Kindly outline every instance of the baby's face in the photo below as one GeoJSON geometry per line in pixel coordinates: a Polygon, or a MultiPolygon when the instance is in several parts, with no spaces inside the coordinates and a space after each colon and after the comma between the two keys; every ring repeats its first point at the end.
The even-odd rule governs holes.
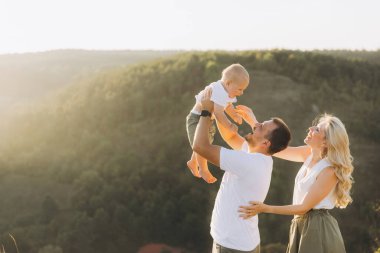
{"type": "Polygon", "coordinates": [[[237,97],[243,95],[244,91],[248,86],[249,83],[246,81],[239,82],[233,81],[231,81],[227,86],[227,91],[230,98],[237,97]]]}

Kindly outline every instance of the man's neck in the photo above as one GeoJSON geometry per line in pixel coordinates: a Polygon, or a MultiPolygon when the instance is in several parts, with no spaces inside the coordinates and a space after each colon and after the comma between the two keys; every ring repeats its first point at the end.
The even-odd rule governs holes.
{"type": "Polygon", "coordinates": [[[259,153],[267,156],[271,156],[272,155],[268,153],[267,150],[261,149],[263,148],[255,147],[249,147],[249,153],[259,153]]]}

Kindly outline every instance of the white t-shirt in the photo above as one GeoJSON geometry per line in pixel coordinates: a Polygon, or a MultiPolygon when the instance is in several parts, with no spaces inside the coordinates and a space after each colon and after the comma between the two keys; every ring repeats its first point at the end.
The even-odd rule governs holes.
{"type": "MultiPolygon", "coordinates": [[[[249,153],[246,151],[239,151],[221,148],[220,155],[220,168],[225,171],[215,202],[214,208],[212,213],[211,228],[211,235],[216,243],[228,248],[244,251],[250,251],[256,248],[260,242],[260,238],[258,226],[258,217],[256,216],[246,220],[242,219],[239,215],[238,210],[240,205],[248,205],[249,201],[257,201],[264,202],[269,189],[273,164],[272,157],[264,155],[260,153],[249,153]]],[[[248,147],[244,143],[242,147],[248,147]]]]}
{"type": "MultiPolygon", "coordinates": [[[[321,160],[313,166],[307,175],[306,175],[312,156],[311,154],[306,160],[298,172],[295,179],[295,183],[293,195],[293,204],[296,205],[301,204],[309,191],[314,182],[316,181],[317,177],[324,168],[331,166],[331,164],[325,159],[321,160]]],[[[326,197],[315,206],[314,205],[313,209],[334,209],[337,197],[335,191],[335,186],[326,197]]]]}
{"type": "MultiPolygon", "coordinates": [[[[224,108],[230,103],[236,103],[237,101],[236,97],[230,98],[227,92],[224,88],[222,84],[221,80],[212,83],[205,88],[210,87],[212,88],[212,94],[210,100],[224,108]]],[[[201,99],[204,92],[204,89],[195,96],[196,100],[196,103],[200,104],[201,103],[201,99]]],[[[191,113],[199,114],[202,112],[193,109],[191,113]]]]}

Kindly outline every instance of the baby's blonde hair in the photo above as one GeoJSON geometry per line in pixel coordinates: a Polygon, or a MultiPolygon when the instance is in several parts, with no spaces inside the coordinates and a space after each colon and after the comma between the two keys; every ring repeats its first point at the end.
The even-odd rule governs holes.
{"type": "Polygon", "coordinates": [[[239,83],[245,81],[249,83],[249,74],[247,70],[240,64],[236,63],[229,66],[222,71],[222,75],[221,80],[224,82],[232,81],[239,82],[239,83]]]}
{"type": "Polygon", "coordinates": [[[326,123],[324,131],[325,133],[327,147],[324,151],[323,156],[331,163],[336,175],[338,179],[338,182],[335,189],[337,197],[335,205],[340,208],[345,208],[352,200],[350,193],[353,181],[352,174],[354,168],[352,164],[353,158],[350,153],[349,144],[349,139],[344,125],[341,120],[334,116],[329,114],[324,114],[320,116],[318,123],[326,123]]]}

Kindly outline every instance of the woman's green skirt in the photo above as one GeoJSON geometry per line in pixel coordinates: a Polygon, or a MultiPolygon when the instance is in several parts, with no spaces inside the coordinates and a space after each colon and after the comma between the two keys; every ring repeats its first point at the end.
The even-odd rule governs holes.
{"type": "Polygon", "coordinates": [[[345,249],[343,239],[336,219],[325,209],[316,209],[310,211],[304,215],[295,217],[292,221],[289,237],[289,242],[287,250],[287,253],[346,253],[345,249]]]}

